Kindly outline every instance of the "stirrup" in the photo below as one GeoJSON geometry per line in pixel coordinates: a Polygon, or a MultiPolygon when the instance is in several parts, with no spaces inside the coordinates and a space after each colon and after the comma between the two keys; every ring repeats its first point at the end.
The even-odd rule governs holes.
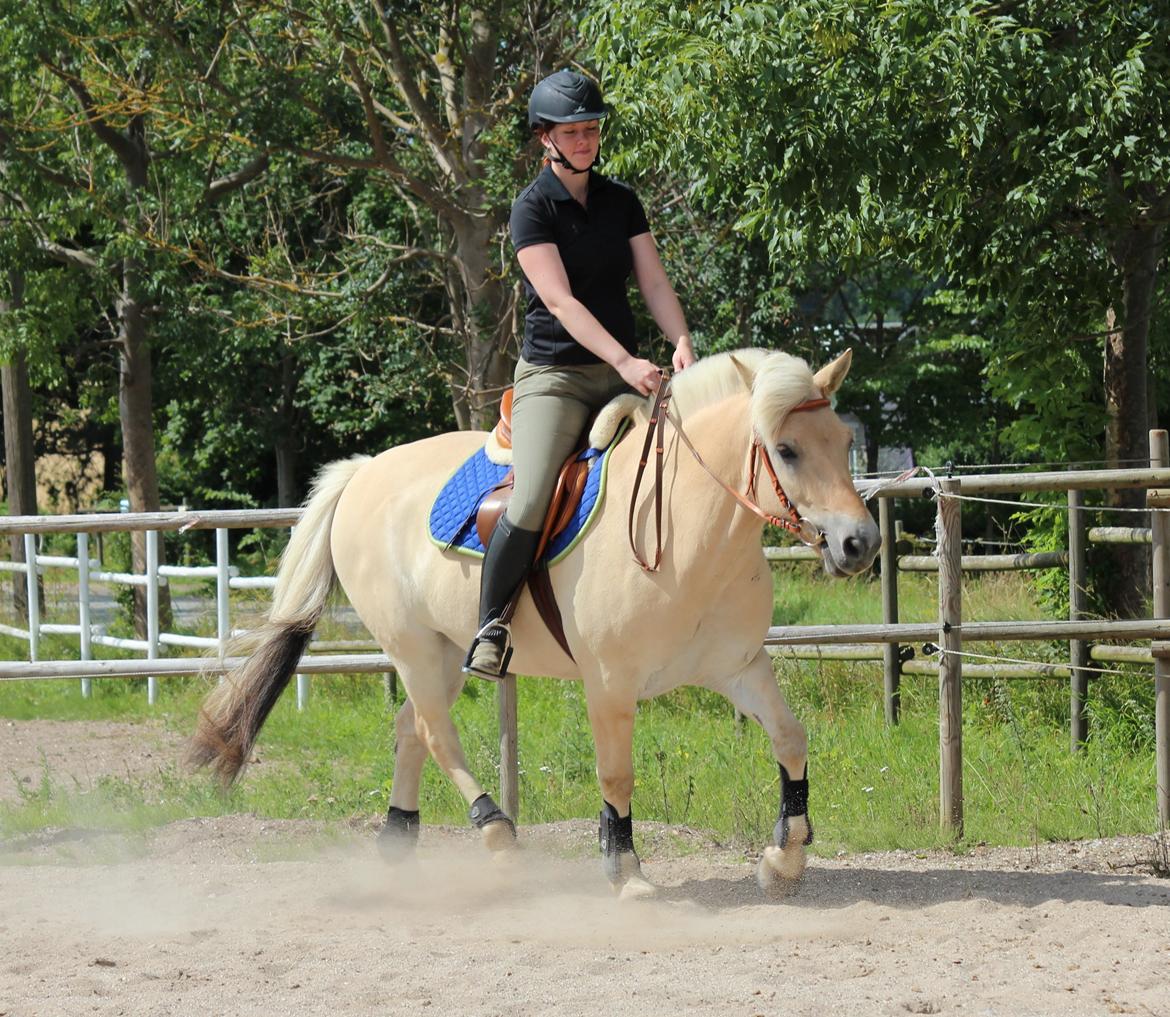
{"type": "Polygon", "coordinates": [[[462,668],[462,672],[491,681],[498,681],[506,674],[512,654],[511,636],[508,624],[492,619],[482,627],[473,639],[462,668]],[[498,649],[500,656],[499,670],[495,671],[474,664],[473,659],[481,642],[485,642],[498,649]]]}

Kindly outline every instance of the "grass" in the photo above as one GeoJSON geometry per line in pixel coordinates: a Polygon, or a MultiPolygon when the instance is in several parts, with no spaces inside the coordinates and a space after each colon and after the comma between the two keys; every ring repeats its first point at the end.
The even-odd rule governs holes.
{"type": "MultiPolygon", "coordinates": [[[[1153,702],[1148,672],[1093,681],[1090,696],[1093,736],[1084,750],[1072,756],[1067,749],[1067,691],[1063,682],[967,681],[964,686],[965,837],[957,843],[938,829],[937,687],[933,678],[903,678],[903,723],[890,730],[883,722],[880,666],[860,663],[777,661],[777,676],[794,711],[809,728],[812,810],[819,852],[1038,842],[1153,831],[1153,702]]],[[[148,778],[109,776],[82,787],[44,766],[39,782],[21,786],[19,801],[0,803],[0,836],[13,837],[49,828],[142,830],[179,818],[247,812],[273,818],[372,819],[385,813],[391,782],[392,708],[376,675],[316,678],[308,713],[297,714],[293,695],[283,696],[261,736],[258,765],[226,796],[204,777],[184,774],[173,765],[148,778]]],[[[731,844],[760,847],[770,836],[779,798],[778,774],[765,738],[755,724],[736,725],[728,702],[703,690],[683,689],[641,705],[635,738],[635,817],[709,830],[731,844]]],[[[577,684],[525,678],[519,680],[520,715],[521,819],[525,824],[596,815],[600,803],[583,697],[577,684]]],[[[94,680],[94,697],[84,700],[73,682],[0,683],[0,717],[148,721],[173,737],[188,734],[207,685],[201,679],[163,679],[159,703],[149,708],[142,681],[94,680]]],[[[833,582],[797,567],[777,570],[775,621],[788,624],[880,621],[880,593],[873,581],[833,582]]],[[[454,708],[470,767],[489,788],[496,785],[497,738],[495,697],[490,685],[472,683],[454,708]]],[[[1024,619],[1045,616],[1025,576],[1002,574],[973,579],[964,587],[964,615],[973,618],[1024,619]]],[[[427,764],[421,808],[427,822],[465,823],[466,807],[449,782],[427,764]]],[[[904,576],[900,582],[901,618],[910,622],[934,617],[937,594],[930,576],[904,576]]],[[[1059,648],[1033,645],[988,652],[1058,655],[1059,648]]],[[[44,657],[65,653],[66,642],[45,647],[44,657]]],[[[0,654],[21,653],[21,643],[0,644],[0,654]]]]}

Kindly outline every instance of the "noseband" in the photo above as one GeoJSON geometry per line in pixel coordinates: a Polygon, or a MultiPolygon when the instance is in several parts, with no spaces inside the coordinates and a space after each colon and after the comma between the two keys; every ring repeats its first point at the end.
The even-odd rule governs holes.
{"type": "MultiPolygon", "coordinates": [[[[753,431],[748,463],[748,485],[745,493],[740,493],[725,482],[710,469],[681,427],[681,422],[669,415],[670,378],[664,375],[655,398],[631,497],[628,528],[630,545],[636,560],[644,571],[658,571],[662,558],[661,513],[665,421],[669,418],[679,437],[702,468],[742,506],[769,524],[785,529],[810,547],[818,548],[825,544],[825,535],[801,516],[784,491],[762,439],[753,431]],[[648,461],[651,444],[655,437],[655,479],[654,498],[656,549],[653,565],[646,561],[638,551],[634,537],[634,519],[638,490],[648,461]],[[771,515],[757,503],[756,480],[761,460],[770,478],[774,493],[789,518],[771,515]]],[[[831,404],[826,397],[810,398],[792,408],[790,413],[819,409],[831,404]]]]}

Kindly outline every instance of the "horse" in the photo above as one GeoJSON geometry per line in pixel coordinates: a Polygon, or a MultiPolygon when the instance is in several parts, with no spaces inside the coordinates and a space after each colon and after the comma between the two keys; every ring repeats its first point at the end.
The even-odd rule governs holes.
{"type": "MultiPolygon", "coordinates": [[[[750,349],[705,358],[672,378],[668,416],[680,441],[666,441],[660,488],[661,567],[638,567],[627,546],[627,532],[644,543],[651,539],[654,493],[651,484],[632,509],[624,502],[640,474],[638,440],[622,440],[611,453],[606,497],[588,537],[549,570],[571,656],[553,638],[526,592],[513,615],[513,673],[582,681],[602,798],[599,838],[604,869],[615,891],[636,895],[653,892],[634,850],[631,805],[634,788],[632,741],[637,703],[689,683],[719,692],[765,729],[782,778],[779,817],[756,870],[765,891],[785,890],[800,880],[813,830],[808,814],[807,737],[779,688],[763,641],[771,622],[774,589],[761,544],[765,516],[787,509],[789,528],[813,533],[827,573],[841,578],[867,569],[881,544],[878,529],[852,484],[847,462],[852,433],[828,404],[850,369],[850,350],[814,373],[804,361],[782,352],[750,349]],[[777,483],[765,506],[751,509],[734,488],[756,489],[746,465],[754,438],[777,483]]],[[[480,563],[443,550],[426,537],[428,512],[446,478],[485,442],[486,433],[460,431],[329,464],[321,471],[282,558],[269,617],[253,636],[252,653],[205,699],[187,757],[194,766],[211,765],[226,786],[239,777],[265,719],[288,682],[337,583],[396,669],[407,696],[395,717],[396,744],[390,808],[379,840],[388,855],[409,854],[418,838],[420,773],[428,753],[460,791],[489,851],[504,852],[516,842],[515,826],[469,770],[450,711],[468,676],[460,671],[464,653],[476,632],[480,563]]],[[[645,423],[654,397],[637,405],[637,422],[645,423]]]]}

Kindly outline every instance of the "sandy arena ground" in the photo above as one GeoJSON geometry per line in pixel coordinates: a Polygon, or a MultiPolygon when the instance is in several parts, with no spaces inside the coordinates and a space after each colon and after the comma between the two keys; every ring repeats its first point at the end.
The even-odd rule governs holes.
{"type": "MultiPolygon", "coordinates": [[[[63,1015],[488,1015],[831,1015],[906,1014],[1037,1015],[1170,1014],[1170,881],[1151,872],[1158,850],[1152,838],[1129,838],[1013,849],[978,849],[968,856],[902,852],[812,860],[799,893],[781,902],[764,901],[755,886],[753,860],[688,830],[639,823],[646,875],[663,889],[654,901],[614,900],[591,853],[596,827],[589,820],[521,829],[523,847],[505,863],[492,862],[468,830],[425,829],[416,861],[390,868],[375,854],[371,829],[235,817],[177,822],[142,839],[64,829],[0,842],[0,1017],[63,1015]]],[[[37,781],[44,756],[54,774],[71,773],[82,787],[101,772],[144,775],[173,762],[175,744],[135,726],[0,721],[0,796],[11,800],[18,780],[37,781]]]]}

